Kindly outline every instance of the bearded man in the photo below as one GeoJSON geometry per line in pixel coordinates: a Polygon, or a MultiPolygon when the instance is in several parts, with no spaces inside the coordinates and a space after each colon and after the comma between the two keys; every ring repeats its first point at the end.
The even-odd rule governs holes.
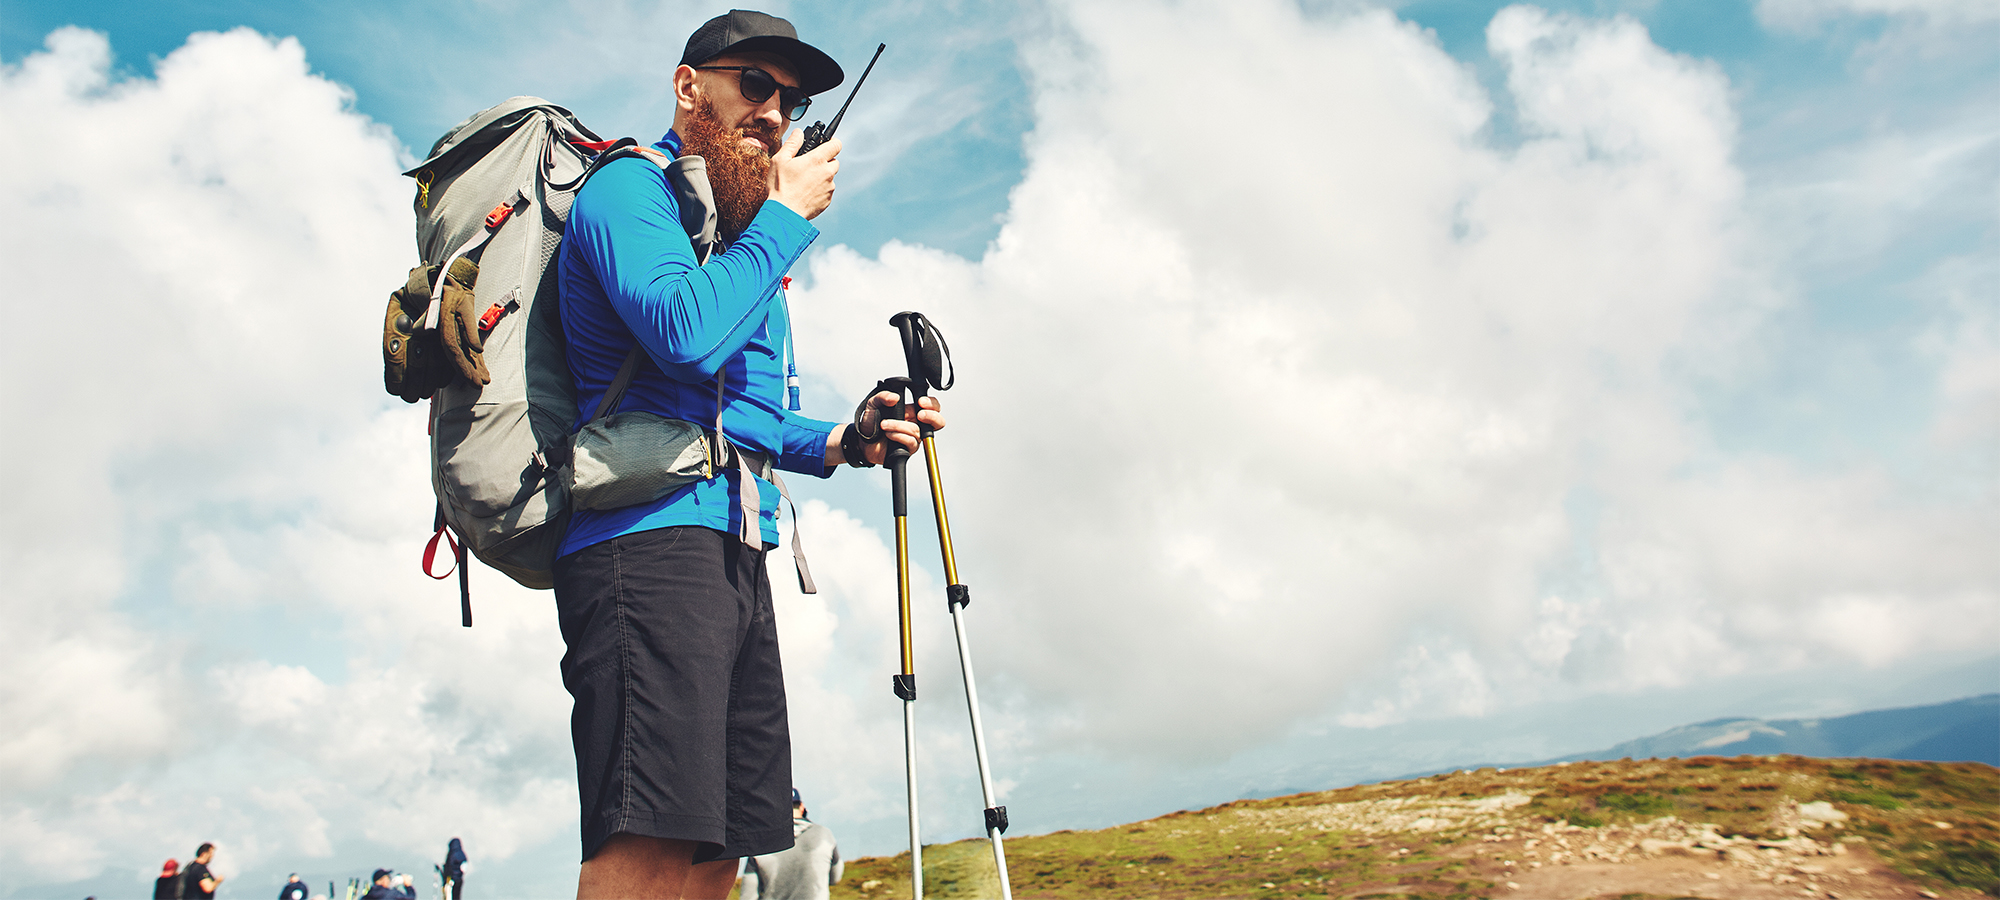
{"type": "Polygon", "coordinates": [[[886,391],[869,399],[857,427],[805,418],[786,408],[784,359],[791,329],[782,289],[785,274],[819,233],[809,222],[831,203],[841,144],[836,139],[800,156],[801,135],[787,126],[844,76],[831,57],[799,40],[789,22],[737,9],[707,22],[691,36],[673,78],[675,127],[653,147],[666,157],[702,156],[714,198],[721,245],[703,262],[685,225],[673,181],[661,167],[636,157],[608,162],[577,193],[558,258],[564,338],[581,411],[578,427],[592,416],[634,345],[645,351],[616,411],[641,410],[722,430],[744,463],[649,502],[612,510],[574,510],[555,570],[565,684],[575,700],[572,723],[582,810],[580,897],[726,897],[739,859],[791,847],[791,755],[786,708],[765,556],[777,544],[775,468],[826,478],[841,464],[880,465],[890,441],[915,450],[919,420],[940,429],[945,422],[934,400],[887,422],[882,413],[900,399],[886,391]]]}

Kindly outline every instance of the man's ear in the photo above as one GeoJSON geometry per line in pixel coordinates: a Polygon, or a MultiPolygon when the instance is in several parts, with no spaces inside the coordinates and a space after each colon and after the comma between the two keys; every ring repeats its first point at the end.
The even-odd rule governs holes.
{"type": "Polygon", "coordinates": [[[693,111],[699,106],[700,90],[696,83],[696,71],[690,66],[684,64],[677,67],[672,76],[672,83],[678,109],[689,112],[693,111]]]}

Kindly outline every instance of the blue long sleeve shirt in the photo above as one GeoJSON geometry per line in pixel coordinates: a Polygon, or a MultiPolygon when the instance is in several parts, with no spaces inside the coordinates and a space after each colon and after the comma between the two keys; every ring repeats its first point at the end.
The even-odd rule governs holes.
{"type": "MultiPolygon", "coordinates": [[[[713,428],[717,420],[716,373],[724,373],[721,430],[739,446],[770,454],[779,469],[826,477],[825,446],[834,423],[799,416],[785,409],[783,355],[790,327],[781,292],[782,278],[819,233],[814,226],[784,205],[768,200],[739,239],[699,266],[664,171],[644,159],[612,161],[591,177],[575,198],[558,256],[560,308],[570,370],[577,389],[580,415],[572,431],[587,423],[636,340],[646,354],[617,411],[643,410],[713,428]]],[[[575,510],[559,552],[562,556],[619,535],[678,525],[700,525],[735,535],[741,526],[739,471],[731,470],[719,478],[687,484],[655,502],[605,511],[575,510]]],[[[767,547],[777,545],[777,490],[761,484],[760,530],[767,547]]],[[[679,155],[680,138],[671,131],[653,146],[672,157],[679,155]]]]}

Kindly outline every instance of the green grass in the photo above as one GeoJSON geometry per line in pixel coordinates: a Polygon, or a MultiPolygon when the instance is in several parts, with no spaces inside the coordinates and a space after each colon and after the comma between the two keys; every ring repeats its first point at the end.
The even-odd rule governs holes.
{"type": "Polygon", "coordinates": [[[1905,804],[1889,794],[1879,791],[1853,791],[1835,790],[1824,792],[1823,796],[1830,801],[1843,804],[1866,806],[1884,810],[1901,810],[1905,804]]]}
{"type": "Polygon", "coordinates": [[[1667,797],[1641,793],[1629,794],[1613,791],[1600,796],[1597,801],[1600,808],[1646,817],[1654,817],[1670,813],[1674,809],[1675,803],[1667,797]]]}

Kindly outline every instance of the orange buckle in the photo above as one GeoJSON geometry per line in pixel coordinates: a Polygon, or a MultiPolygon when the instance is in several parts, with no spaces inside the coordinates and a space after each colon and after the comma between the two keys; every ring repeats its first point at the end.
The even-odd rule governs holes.
{"type": "Polygon", "coordinates": [[[510,204],[502,204],[494,208],[485,219],[485,227],[489,229],[497,229],[514,213],[514,207],[510,204]]]}
{"type": "Polygon", "coordinates": [[[479,318],[479,328],[482,333],[491,331],[508,310],[498,303],[491,305],[479,318]]]}

